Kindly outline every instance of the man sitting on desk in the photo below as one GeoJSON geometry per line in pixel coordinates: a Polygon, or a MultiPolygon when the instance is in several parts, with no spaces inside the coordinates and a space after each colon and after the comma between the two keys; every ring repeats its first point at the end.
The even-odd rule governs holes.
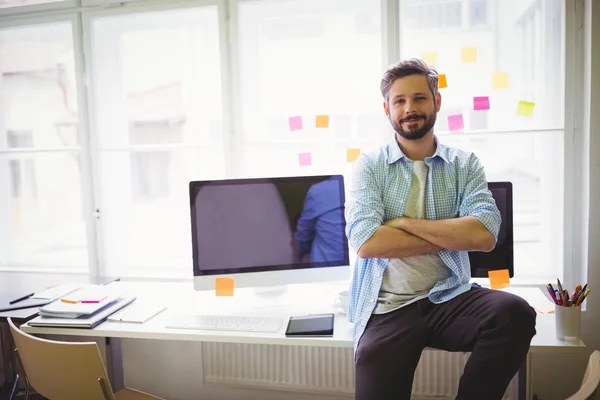
{"type": "Polygon", "coordinates": [[[523,299],[505,292],[486,289],[470,283],[469,251],[491,251],[495,246],[501,221],[500,214],[488,188],[483,166],[474,154],[440,144],[434,134],[433,129],[441,103],[437,72],[419,59],[410,59],[391,66],[384,74],[381,84],[385,112],[395,131],[394,139],[375,152],[361,155],[355,163],[353,184],[347,214],[347,234],[351,244],[358,254],[350,291],[349,318],[354,324],[354,338],[357,400],[410,399],[414,373],[423,350],[428,347],[451,351],[472,352],[460,380],[457,399],[501,399],[511,379],[523,363],[535,332],[536,313],[523,299]]]}

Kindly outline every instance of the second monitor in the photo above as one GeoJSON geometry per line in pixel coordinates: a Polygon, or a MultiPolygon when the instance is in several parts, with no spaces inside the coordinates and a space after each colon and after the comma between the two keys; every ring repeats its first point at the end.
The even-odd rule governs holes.
{"type": "Polygon", "coordinates": [[[345,195],[344,180],[341,175],[199,181],[189,182],[192,236],[194,285],[197,291],[214,289],[214,281],[217,276],[235,276],[235,287],[277,286],[286,284],[349,280],[349,260],[348,243],[345,233],[346,224],[344,214],[345,195]]]}

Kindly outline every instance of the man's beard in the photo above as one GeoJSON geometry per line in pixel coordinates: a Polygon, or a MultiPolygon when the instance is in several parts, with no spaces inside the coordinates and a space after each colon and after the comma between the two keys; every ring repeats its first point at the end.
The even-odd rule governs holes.
{"type": "Polygon", "coordinates": [[[415,115],[402,119],[398,121],[393,121],[390,116],[390,121],[394,131],[402,137],[408,140],[417,140],[423,138],[434,127],[436,120],[437,113],[433,113],[429,118],[422,114],[415,115]],[[408,129],[405,129],[402,124],[402,123],[411,119],[424,120],[423,126],[419,128],[419,124],[409,125],[408,129]]]}

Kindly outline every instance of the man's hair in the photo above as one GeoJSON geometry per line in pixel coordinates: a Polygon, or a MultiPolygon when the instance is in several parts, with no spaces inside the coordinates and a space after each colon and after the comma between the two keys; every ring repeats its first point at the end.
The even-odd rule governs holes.
{"type": "Polygon", "coordinates": [[[438,74],[435,68],[426,64],[423,60],[416,58],[411,58],[389,66],[383,75],[380,86],[382,95],[387,103],[389,100],[388,96],[390,88],[396,79],[402,78],[411,75],[422,75],[427,77],[430,90],[434,97],[434,103],[436,102],[435,98],[438,92],[438,74]]]}

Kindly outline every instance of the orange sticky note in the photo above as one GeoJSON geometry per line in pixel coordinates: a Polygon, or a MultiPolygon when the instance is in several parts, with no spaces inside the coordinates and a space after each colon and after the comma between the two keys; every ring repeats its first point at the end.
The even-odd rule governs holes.
{"type": "Polygon", "coordinates": [[[488,271],[488,275],[490,280],[490,285],[491,289],[501,289],[509,286],[510,284],[509,269],[504,269],[502,270],[494,270],[488,271]]]}
{"type": "Polygon", "coordinates": [[[446,75],[444,74],[440,74],[438,77],[438,88],[447,88],[447,84],[446,75]]]}
{"type": "Polygon", "coordinates": [[[316,118],[316,128],[328,128],[329,126],[329,116],[327,115],[317,115],[316,118]]]}
{"type": "Polygon", "coordinates": [[[216,278],[215,282],[216,296],[233,296],[234,290],[234,279],[232,278],[216,278]]]}
{"type": "Polygon", "coordinates": [[[357,159],[360,154],[360,148],[348,148],[347,151],[347,161],[349,162],[353,162],[357,159]]]}
{"type": "Polygon", "coordinates": [[[476,63],[477,61],[477,48],[475,47],[468,47],[462,49],[461,56],[462,63],[476,63]]]}

